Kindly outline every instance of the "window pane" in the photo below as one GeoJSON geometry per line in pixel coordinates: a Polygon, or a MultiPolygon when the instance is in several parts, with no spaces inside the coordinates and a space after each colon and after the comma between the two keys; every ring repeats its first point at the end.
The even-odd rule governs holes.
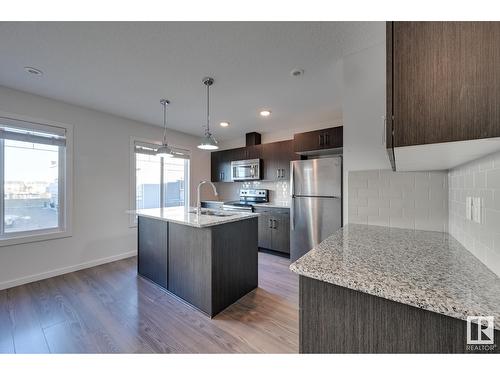
{"type": "Polygon", "coordinates": [[[164,205],[167,207],[180,206],[184,206],[185,202],[185,165],[189,161],[185,159],[169,158],[164,160],[164,205]]]}
{"type": "Polygon", "coordinates": [[[137,153],[136,154],[136,209],[151,208],[158,208],[160,205],[160,192],[161,170],[161,162],[160,157],[137,153]]]}
{"type": "Polygon", "coordinates": [[[4,153],[5,157],[4,166],[4,184],[5,214],[4,219],[5,233],[54,228],[59,227],[59,203],[58,199],[59,185],[59,147],[57,146],[9,140],[4,140],[4,153]]]}

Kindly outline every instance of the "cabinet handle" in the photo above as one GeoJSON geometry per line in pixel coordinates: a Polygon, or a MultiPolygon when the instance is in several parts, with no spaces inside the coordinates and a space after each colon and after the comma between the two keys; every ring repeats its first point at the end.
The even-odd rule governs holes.
{"type": "Polygon", "coordinates": [[[273,220],[274,224],[273,229],[277,229],[277,220],[273,220]]]}
{"type": "Polygon", "coordinates": [[[280,170],[278,169],[277,168],[276,173],[277,178],[280,178],[280,170]]]}
{"type": "Polygon", "coordinates": [[[329,145],[330,143],[330,137],[328,133],[326,133],[325,136],[325,145],[329,145]]]}
{"type": "Polygon", "coordinates": [[[383,122],[382,144],[385,146],[386,145],[387,133],[387,118],[386,116],[382,116],[383,122]]]}
{"type": "Polygon", "coordinates": [[[272,229],[273,229],[273,224],[272,219],[269,219],[269,228],[272,229]]]}
{"type": "Polygon", "coordinates": [[[322,146],[324,145],[324,136],[325,135],[321,134],[319,136],[319,145],[322,146]]]}

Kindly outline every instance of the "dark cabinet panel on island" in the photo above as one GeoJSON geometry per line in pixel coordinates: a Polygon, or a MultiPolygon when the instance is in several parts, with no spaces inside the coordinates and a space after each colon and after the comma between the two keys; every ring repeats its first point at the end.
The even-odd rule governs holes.
{"type": "Polygon", "coordinates": [[[164,288],[168,288],[167,281],[167,277],[168,261],[167,257],[168,239],[168,223],[163,221],[153,219],[146,217],[138,216],[138,250],[138,273],[156,283],[164,288]]]}

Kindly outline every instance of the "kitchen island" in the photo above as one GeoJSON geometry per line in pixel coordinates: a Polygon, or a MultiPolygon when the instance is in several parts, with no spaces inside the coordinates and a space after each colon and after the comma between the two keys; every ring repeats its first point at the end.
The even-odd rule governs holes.
{"type": "Polygon", "coordinates": [[[258,281],[258,213],[222,212],[205,210],[199,215],[182,207],[139,210],[132,212],[138,216],[138,273],[190,304],[209,316],[212,317],[257,287],[258,281]]]}
{"type": "MultiPolygon", "coordinates": [[[[291,270],[299,274],[300,327],[299,340],[301,353],[436,353],[499,352],[500,340],[500,278],[491,271],[448,233],[392,228],[370,225],[349,224],[339,230],[290,266],[291,270]],[[491,338],[495,340],[493,345],[469,345],[467,341],[467,320],[469,316],[494,317],[491,338]]],[[[471,326],[471,338],[477,342],[479,327],[474,322],[471,326]]]]}

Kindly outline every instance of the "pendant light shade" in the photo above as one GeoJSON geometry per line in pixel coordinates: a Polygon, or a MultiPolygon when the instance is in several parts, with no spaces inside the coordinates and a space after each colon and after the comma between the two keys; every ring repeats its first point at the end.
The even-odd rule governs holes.
{"type": "Polygon", "coordinates": [[[163,115],[164,131],[162,144],[156,151],[156,155],[161,157],[164,158],[170,158],[174,156],[172,150],[168,145],[166,137],[167,127],[167,107],[170,103],[170,101],[166,99],[161,99],[160,102],[162,104],[163,108],[163,115]]]}
{"type": "Polygon", "coordinates": [[[210,91],[210,86],[214,83],[214,79],[210,77],[206,77],[201,81],[207,86],[207,119],[205,133],[201,140],[200,144],[196,147],[203,150],[214,150],[218,149],[217,141],[210,132],[209,124],[210,120],[210,95],[209,97],[210,91]]]}

